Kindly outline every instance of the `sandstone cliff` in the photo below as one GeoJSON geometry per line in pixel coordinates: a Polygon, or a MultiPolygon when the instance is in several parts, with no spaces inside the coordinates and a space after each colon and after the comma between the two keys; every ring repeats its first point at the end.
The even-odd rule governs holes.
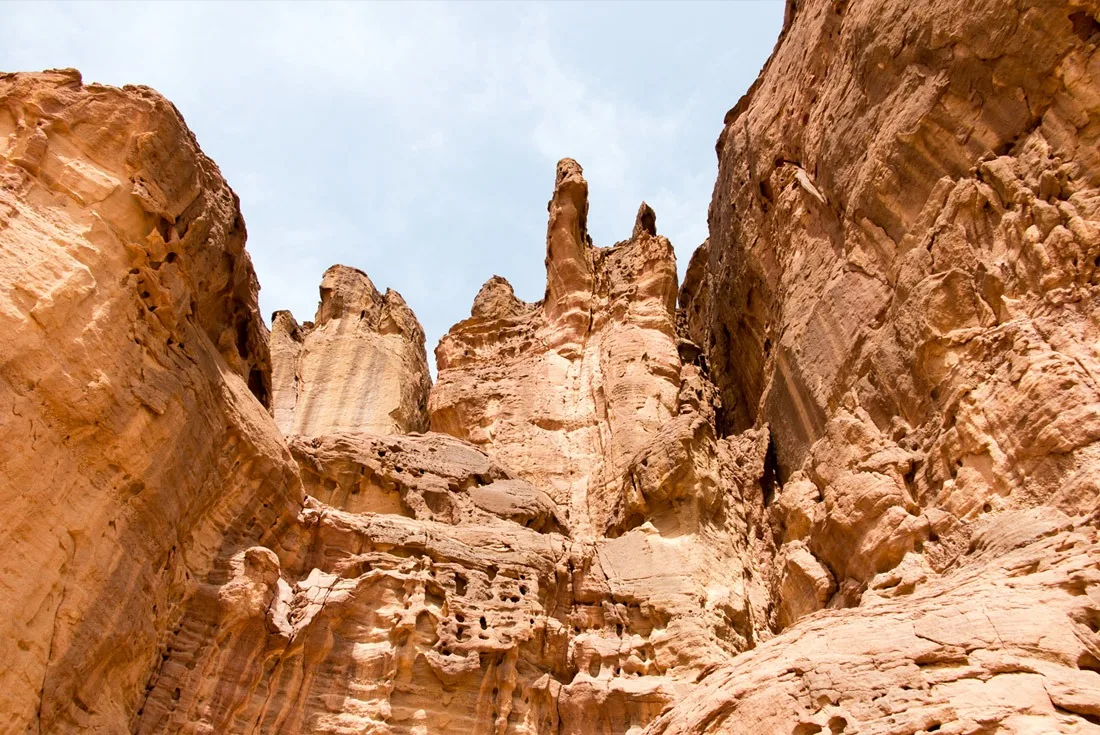
{"type": "Polygon", "coordinates": [[[598,248],[587,234],[587,184],[575,160],[559,162],[548,208],[545,298],[530,305],[494,276],[437,348],[438,384],[430,386],[422,328],[398,293],[379,294],[365,273],[339,265],[326,272],[314,323],[277,312],[269,336],[256,312],[256,290],[235,198],[171,105],[147,88],[83,86],[75,71],[0,76],[0,405],[6,452],[0,456],[0,732],[215,733],[991,733],[1100,732],[1100,607],[1098,334],[1100,31],[1098,3],[798,0],[761,78],[726,117],[707,242],[694,254],[677,297],[674,251],[644,202],[627,240],[598,248]]]}
{"type": "Polygon", "coordinates": [[[428,428],[427,403],[431,382],[427,364],[422,326],[397,292],[389,290],[382,296],[364,272],[343,266],[334,266],[325,273],[321,285],[321,301],[314,321],[299,325],[289,311],[279,311],[272,317],[271,350],[273,393],[272,406],[276,423],[285,434],[320,435],[349,430],[385,433],[421,432],[428,428]]]}
{"type": "Polygon", "coordinates": [[[161,661],[161,648],[170,630],[185,624],[184,605],[209,579],[223,573],[235,545],[276,535],[296,514],[302,493],[296,468],[265,407],[271,389],[266,331],[256,309],[257,283],[244,247],[245,233],[235,197],[169,103],[148,88],[83,86],[78,72],[67,70],[34,75],[0,75],[0,411],[0,501],[0,732],[124,732],[144,701],[147,678],[161,661]]]}
{"type": "Polygon", "coordinates": [[[1085,732],[1098,722],[1095,658],[1098,482],[1097,305],[1098,294],[1097,165],[1099,28],[1096,3],[832,2],[789,2],[784,31],[771,59],[753,89],[728,113],[718,144],[719,174],[710,211],[710,238],[693,258],[681,295],[682,325],[703,350],[723,399],[722,432],[768,425],[781,486],[769,510],[778,551],[774,571],[777,630],[824,606],[838,610],[813,617],[710,678],[688,703],[663,715],[655,732],[739,732],[750,724],[806,732],[1085,732]]]}

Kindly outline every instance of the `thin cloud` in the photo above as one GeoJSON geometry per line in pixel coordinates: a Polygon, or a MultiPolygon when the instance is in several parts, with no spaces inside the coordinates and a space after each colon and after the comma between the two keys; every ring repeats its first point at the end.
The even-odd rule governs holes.
{"type": "Polygon", "coordinates": [[[289,307],[299,319],[312,318],[322,271],[337,261],[366,270],[378,286],[399,289],[424,324],[430,350],[450,325],[466,316],[477,288],[493,273],[510,279],[523,299],[542,296],[544,231],[555,160],[570,155],[584,164],[591,191],[590,231],[603,246],[629,235],[638,202],[645,198],[657,211],[659,228],[676,246],[681,269],[706,233],[705,219],[716,168],[713,147],[723,115],[754,79],[778,32],[784,5],[776,2],[702,3],[276,3],[6,3],[0,3],[0,24],[7,30],[0,68],[13,71],[75,65],[90,82],[151,85],[172,99],[241,198],[265,313],[289,307]]]}

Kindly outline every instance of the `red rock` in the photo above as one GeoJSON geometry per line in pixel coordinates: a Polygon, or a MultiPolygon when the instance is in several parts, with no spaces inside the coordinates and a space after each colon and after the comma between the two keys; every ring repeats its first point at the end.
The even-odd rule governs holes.
{"type": "Polygon", "coordinates": [[[559,162],[548,214],[545,299],[528,305],[495,276],[437,348],[439,383],[429,386],[421,326],[397,293],[379,294],[365,273],[338,265],[326,272],[314,324],[277,313],[268,347],[236,199],[169,103],[147,88],[83,86],[75,71],[0,76],[0,415],[0,501],[0,731],[178,733],[905,733],[1080,733],[1100,731],[1100,607],[1098,334],[1100,38],[1097,3],[792,0],[774,57],[724,123],[708,241],[693,256],[678,298],[673,250],[643,202],[629,239],[602,249],[587,236],[587,185],[575,160],[559,162]]]}

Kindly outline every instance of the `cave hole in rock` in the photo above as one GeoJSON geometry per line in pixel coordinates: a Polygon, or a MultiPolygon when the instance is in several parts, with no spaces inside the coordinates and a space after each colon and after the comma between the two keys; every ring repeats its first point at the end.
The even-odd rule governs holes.
{"type": "Polygon", "coordinates": [[[1100,659],[1099,659],[1088,651],[1081,653],[1077,660],[1077,667],[1082,670],[1086,670],[1100,673],[1100,659]]]}
{"type": "Polygon", "coordinates": [[[768,444],[765,456],[763,472],[760,482],[764,505],[768,506],[772,503],[778,486],[782,486],[783,480],[780,475],[780,471],[774,439],[769,431],[768,444]]]}
{"type": "Polygon", "coordinates": [[[1070,14],[1069,19],[1073,26],[1074,33],[1084,42],[1094,42],[1096,36],[1100,31],[1100,23],[1089,13],[1085,11],[1078,11],[1070,14]]]}
{"type": "Polygon", "coordinates": [[[441,608],[445,601],[445,595],[443,590],[433,585],[432,585],[425,588],[425,600],[428,605],[430,605],[441,608]]]}
{"type": "Polygon", "coordinates": [[[250,391],[264,407],[269,407],[268,391],[264,379],[263,373],[258,367],[254,366],[249,371],[247,384],[250,391]]]}

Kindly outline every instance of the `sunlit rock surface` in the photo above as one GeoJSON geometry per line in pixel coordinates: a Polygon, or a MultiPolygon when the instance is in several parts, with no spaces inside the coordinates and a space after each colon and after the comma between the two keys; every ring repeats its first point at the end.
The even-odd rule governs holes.
{"type": "MultiPolygon", "coordinates": [[[[560,165],[549,224],[548,289],[601,314],[562,311],[560,319],[516,300],[504,282],[493,279],[474,302],[475,317],[457,326],[444,345],[485,340],[481,358],[442,370],[432,409],[474,422],[488,391],[514,390],[516,399],[498,436],[530,437],[528,457],[515,442],[470,441],[471,433],[433,417],[433,429],[453,431],[406,435],[319,424],[284,431],[308,500],[295,525],[274,544],[237,549],[226,575],[194,597],[185,626],[170,639],[135,728],[139,732],[173,732],[191,727],[214,732],[455,732],[577,733],[638,731],[688,692],[702,674],[752,646],[768,626],[766,566],[771,553],[760,486],[767,446],[765,431],[719,440],[714,428],[714,390],[696,365],[681,365],[674,329],[675,266],[669,242],[655,235],[654,213],[643,205],[632,240],[602,251],[581,238],[556,248],[562,233],[577,235],[587,203],[579,165],[569,160],[560,165]],[[561,390],[524,366],[556,359],[567,371],[572,361],[590,360],[619,377],[615,406],[596,405],[592,391],[561,390]],[[562,352],[529,352],[513,343],[512,362],[496,353],[509,317],[537,320],[562,352]],[[549,423],[532,435],[525,410],[561,404],[575,412],[586,442],[572,442],[565,427],[549,423]],[[563,471],[603,460],[596,438],[617,432],[622,449],[590,478],[563,471]],[[571,321],[631,358],[616,363],[582,346],[590,337],[561,325],[571,321]],[[579,278],[603,284],[598,308],[589,292],[559,285],[579,278]],[[632,305],[631,295],[656,280],[656,297],[632,305]],[[656,374],[642,358],[647,346],[664,360],[656,374]],[[478,377],[488,365],[496,379],[478,377]],[[652,391],[668,400],[647,400],[652,391]]],[[[351,346],[335,357],[354,383],[302,381],[299,395],[346,396],[364,411],[422,386],[422,373],[352,358],[351,346]],[[382,370],[379,382],[358,374],[382,370]],[[382,385],[381,395],[361,387],[382,385]]],[[[333,275],[367,285],[366,277],[348,269],[331,269],[322,287],[321,322],[341,288],[333,275]]],[[[387,325],[367,319],[344,344],[373,346],[387,325]]],[[[274,402],[279,417],[281,348],[276,345],[274,402]]],[[[273,343],[289,334],[276,327],[273,343]]]]}
{"type": "Polygon", "coordinates": [[[297,514],[302,498],[298,471],[266,408],[271,385],[266,332],[255,306],[258,286],[244,247],[245,233],[235,197],[212,162],[203,156],[173,105],[148,88],[83,86],[78,72],[66,70],[26,75],[0,75],[0,416],[0,503],[0,731],[13,733],[126,732],[146,700],[148,677],[162,666],[164,648],[174,629],[188,625],[187,600],[225,576],[237,545],[273,542],[297,514]]]}
{"type": "Polygon", "coordinates": [[[773,567],[773,628],[786,632],[707,678],[691,698],[661,716],[654,733],[735,733],[753,727],[779,732],[1091,732],[1099,730],[1096,662],[1098,431],[1099,162],[1096,151],[1100,105],[1097,3],[832,2],[791,2],[777,49],[754,87],[728,114],[718,144],[719,174],[710,211],[710,238],[693,258],[680,297],[684,330],[701,348],[722,398],[721,432],[768,426],[780,485],[767,513],[778,552],[773,567]]]}
{"type": "Polygon", "coordinates": [[[276,312],[270,337],[256,312],[256,285],[235,197],[170,104],[149,89],[84,86],[75,71],[0,76],[0,414],[0,501],[0,733],[681,733],[1100,733],[1100,590],[1097,270],[1100,259],[1100,25],[1096,3],[810,0],[789,3],[783,33],[759,80],[725,119],[708,237],[678,287],[673,249],[644,202],[626,240],[601,249],[587,236],[587,184],[576,160],[558,163],[548,208],[545,298],[530,305],[494,276],[437,348],[438,384],[430,386],[422,330],[407,304],[354,268],[335,266],[325,274],[314,323],[276,312]]]}
{"type": "Polygon", "coordinates": [[[279,311],[273,316],[271,343],[273,395],[272,404],[275,421],[284,434],[316,436],[344,431],[362,431],[374,433],[401,433],[427,430],[427,399],[431,385],[421,326],[398,292],[389,290],[382,296],[364,272],[344,266],[334,266],[325,273],[320,288],[321,299],[314,322],[298,323],[289,311],[279,311]]]}

